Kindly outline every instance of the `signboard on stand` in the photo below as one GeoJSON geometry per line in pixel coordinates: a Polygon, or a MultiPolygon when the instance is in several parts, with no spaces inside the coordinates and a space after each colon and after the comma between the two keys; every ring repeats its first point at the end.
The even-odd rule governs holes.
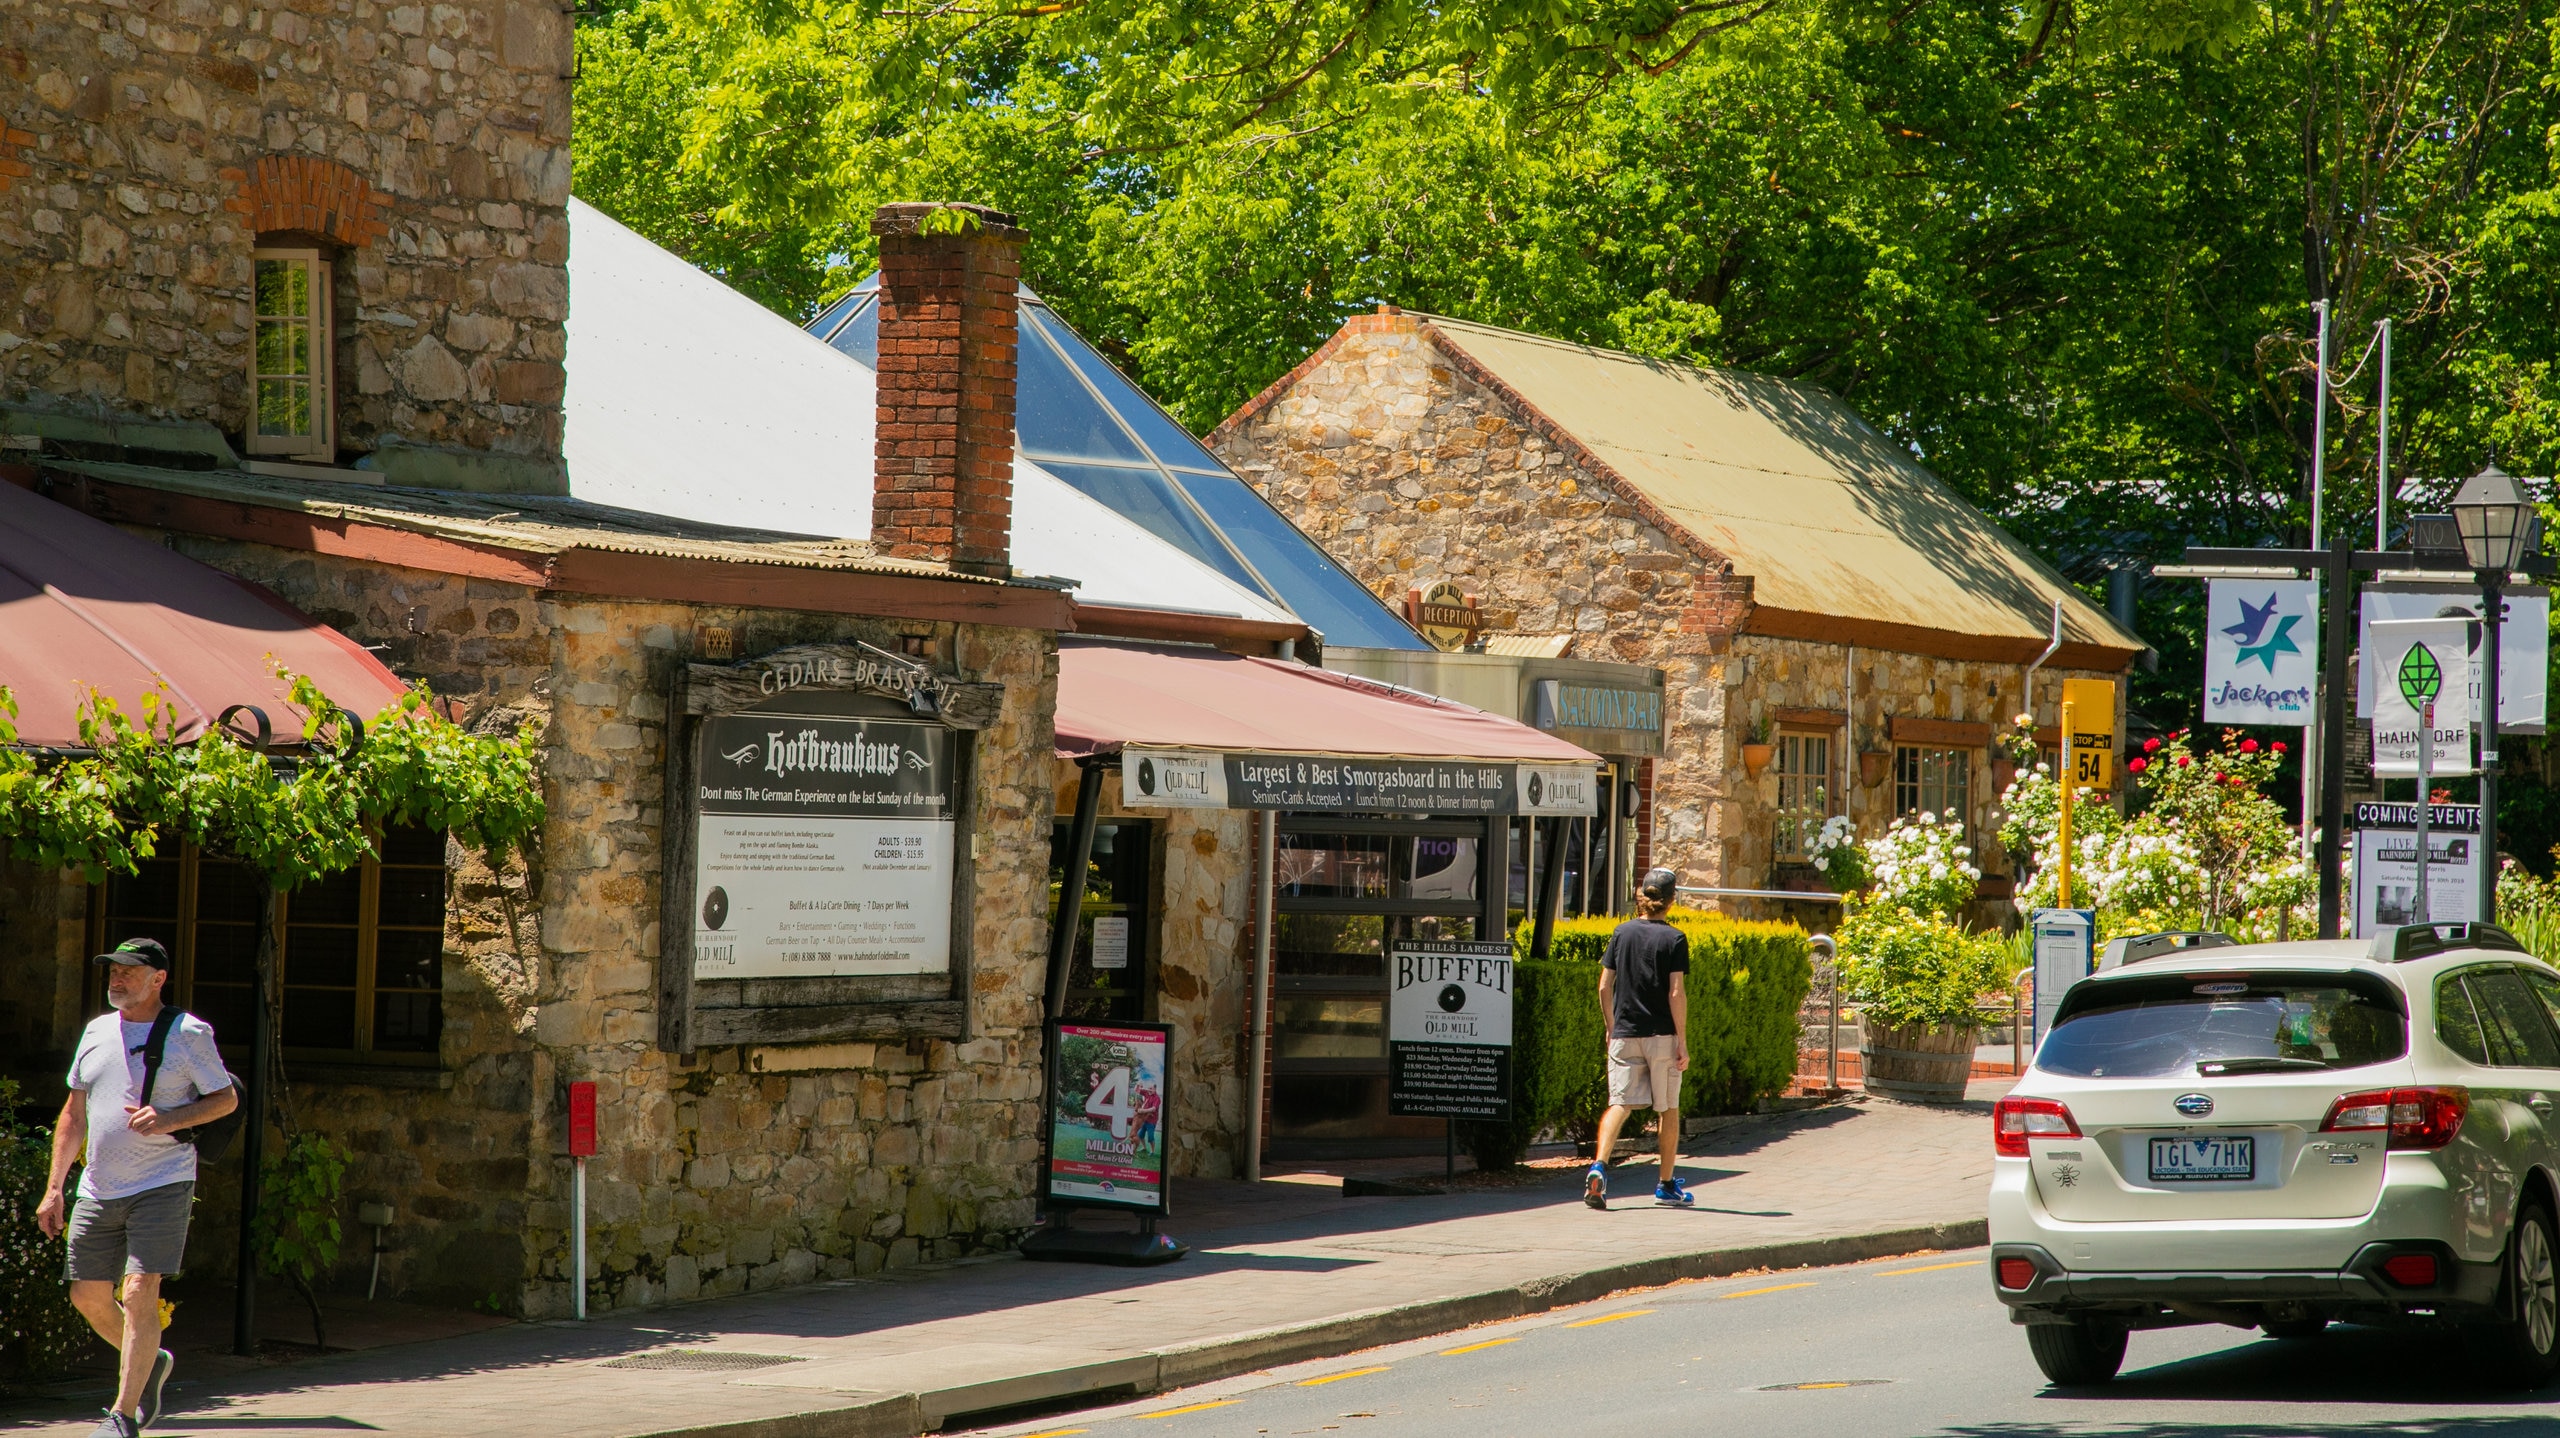
{"type": "Polygon", "coordinates": [[[2215,580],[2209,585],[2203,718],[2209,724],[2305,727],[2313,722],[2320,656],[2317,580],[2215,580]]]}
{"type": "Polygon", "coordinates": [[[1042,1196],[1049,1204],[1097,1207],[1161,1216],[1169,1211],[1164,1167],[1167,1148],[1169,1026],[1144,1024],[1060,1022],[1051,1026],[1049,1151],[1042,1166],[1042,1196]]]}
{"type": "Polygon", "coordinates": [[[1409,942],[1397,944],[1388,956],[1391,979],[1388,1014],[1389,1112],[1397,1116],[1429,1116],[1477,1120],[1502,1120],[1510,1114],[1513,972],[1511,945],[1500,943],[1456,942],[1409,942]]]}
{"type": "Polygon", "coordinates": [[[2031,916],[2034,962],[2034,996],[2032,1042],[2039,1044],[2050,1029],[2066,991],[2093,970],[2095,923],[2094,909],[2038,909],[2031,916]]]}
{"type": "MultiPolygon", "coordinates": [[[[2367,937],[2392,926],[2415,923],[2417,804],[2381,802],[2354,805],[2354,923],[2357,936],[2367,937]]],[[[2489,873],[2480,841],[2480,807],[2472,804],[2433,804],[2428,811],[2428,913],[2431,919],[2463,919],[2477,914],[2489,873]]]]}

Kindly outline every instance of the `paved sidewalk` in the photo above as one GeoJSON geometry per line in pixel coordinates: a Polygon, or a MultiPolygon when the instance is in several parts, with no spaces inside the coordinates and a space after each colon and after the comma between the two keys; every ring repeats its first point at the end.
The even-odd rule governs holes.
{"type": "MultiPolygon", "coordinates": [[[[450,1438],[541,1432],[566,1438],[686,1434],[701,1438],[906,1438],[953,1417],[1089,1394],[1138,1394],[1452,1329],[1659,1282],[1978,1243],[1991,1156],[1984,1098],[2006,1084],[1977,1085],[1977,1103],[1943,1111],[1874,1101],[1731,1122],[1689,1142],[1682,1167],[1700,1203],[1691,1213],[1652,1207],[1650,1162],[1630,1166],[1616,1184],[1620,1204],[1604,1215],[1583,1207],[1570,1169],[1533,1184],[1422,1197],[1351,1197],[1304,1183],[1180,1185],[1169,1231],[1196,1246],[1180,1263],[1143,1271],[993,1259],[569,1323],[528,1324],[273,1367],[180,1379],[159,1433],[292,1434],[335,1428],[450,1438]]],[[[13,1432],[84,1435],[95,1411],[66,1402],[0,1412],[0,1427],[13,1432]]]]}

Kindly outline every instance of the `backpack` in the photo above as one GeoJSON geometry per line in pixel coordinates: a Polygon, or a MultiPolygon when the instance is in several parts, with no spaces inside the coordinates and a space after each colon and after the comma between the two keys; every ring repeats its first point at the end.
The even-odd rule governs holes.
{"type": "MultiPolygon", "coordinates": [[[[240,1132],[247,1106],[245,1099],[224,1116],[167,1134],[175,1141],[196,1146],[200,1161],[216,1162],[226,1155],[240,1132]]],[[[142,1106],[150,1107],[156,1078],[164,1059],[167,1033],[185,1013],[173,1006],[164,1005],[144,1043],[145,1069],[142,1090],[142,1106]]],[[[232,1075],[232,1088],[240,1089],[238,1078],[232,1075]]]]}

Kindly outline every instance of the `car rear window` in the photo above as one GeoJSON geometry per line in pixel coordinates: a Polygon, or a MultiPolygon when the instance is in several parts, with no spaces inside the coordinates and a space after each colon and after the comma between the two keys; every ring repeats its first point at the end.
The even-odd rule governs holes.
{"type": "Polygon", "coordinates": [[[2377,976],[2354,974],[2186,974],[2154,975],[2081,986],[2069,995],[2051,1032],[2038,1049],[2034,1067],[2049,1073],[2079,1077],[2155,1077],[2197,1073],[2201,1064],[2226,1061],[2235,1072],[2354,1068],[2401,1058],[2409,1043],[2404,1002],[2395,988],[2377,976]]]}

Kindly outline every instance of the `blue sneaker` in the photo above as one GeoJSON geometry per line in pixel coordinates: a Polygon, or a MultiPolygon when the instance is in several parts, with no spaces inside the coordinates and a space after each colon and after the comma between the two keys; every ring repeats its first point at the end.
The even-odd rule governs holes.
{"type": "Polygon", "coordinates": [[[1658,1206],[1689,1208],[1694,1207],[1694,1197],[1680,1180],[1675,1177],[1658,1183],[1654,1193],[1655,1200],[1658,1206]]]}
{"type": "Polygon", "coordinates": [[[1595,1162],[1587,1172],[1584,1200],[1587,1206],[1597,1210],[1605,1210],[1607,1206],[1607,1176],[1604,1164],[1595,1162]]]}

